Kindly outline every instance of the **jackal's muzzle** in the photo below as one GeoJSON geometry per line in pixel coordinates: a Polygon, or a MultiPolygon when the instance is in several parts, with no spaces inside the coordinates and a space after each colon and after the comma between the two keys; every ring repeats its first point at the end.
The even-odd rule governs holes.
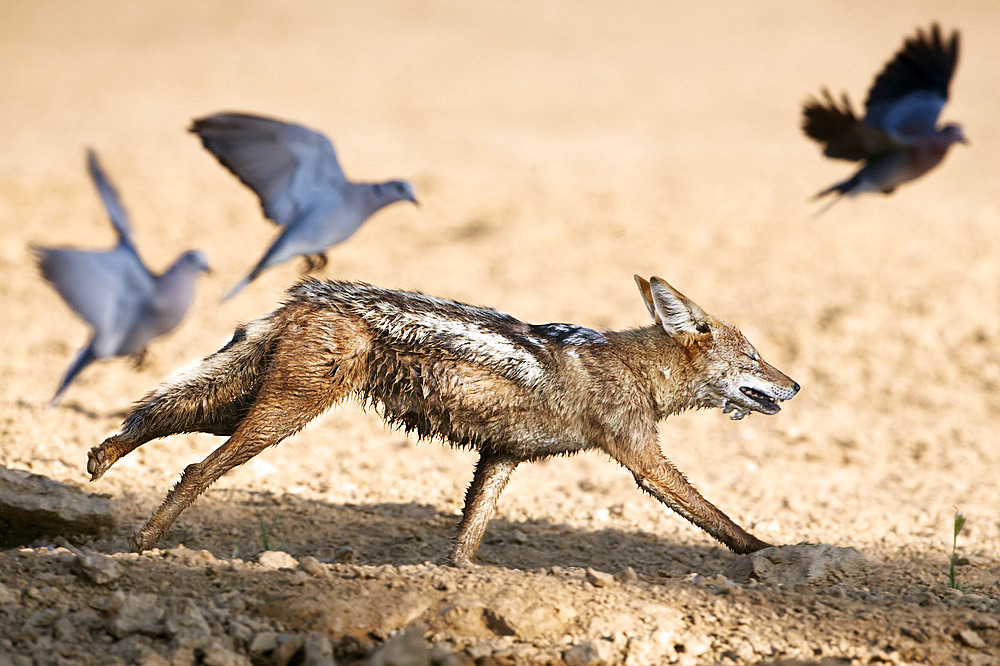
{"type": "Polygon", "coordinates": [[[731,418],[737,420],[744,418],[751,411],[772,415],[778,413],[781,409],[779,403],[792,398],[798,391],[800,387],[796,382],[792,382],[788,387],[772,384],[765,386],[755,382],[755,386],[743,385],[739,387],[740,397],[731,396],[723,408],[724,413],[732,413],[731,418]]]}

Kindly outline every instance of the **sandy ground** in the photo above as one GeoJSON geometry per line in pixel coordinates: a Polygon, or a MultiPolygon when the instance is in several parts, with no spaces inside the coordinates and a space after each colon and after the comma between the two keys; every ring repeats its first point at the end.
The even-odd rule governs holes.
{"type": "MultiPolygon", "coordinates": [[[[423,205],[387,208],[332,254],[325,274],[487,304],[531,322],[565,321],[609,329],[644,324],[646,315],[631,274],[661,275],[712,313],[740,326],[762,354],[804,386],[779,415],[731,422],[718,412],[680,415],[662,424],[661,446],[707,497],[764,540],[854,546],[872,563],[868,586],[832,592],[727,586],[715,578],[732,557],[707,536],[637,491],[628,472],[592,453],[523,466],[507,488],[472,572],[442,566],[475,456],[408,438],[349,404],[224,478],[183,515],[161,544],[210,551],[213,566],[155,555],[128,560],[129,574],[113,584],[126,593],[175,594],[199,603],[239,596],[247,614],[282,630],[368,635],[356,658],[417,616],[438,646],[484,663],[571,662],[573,646],[596,645],[607,662],[652,659],[731,663],[840,657],[859,662],[996,663],[1000,648],[1000,519],[998,511],[1000,384],[1000,208],[997,197],[1000,4],[893,2],[799,3],[545,2],[197,3],[5,2],[0,23],[0,298],[0,463],[84,485],[86,451],[116,429],[131,400],[227,340],[235,324],[269,312],[298,274],[298,262],[275,268],[223,307],[217,300],[254,262],[274,234],[253,197],[183,130],[192,117],[220,110],[245,110],[296,120],[327,132],[351,178],[410,178],[423,205]],[[939,170],[889,196],[842,202],[817,220],[807,196],[848,173],[851,165],[825,160],[798,130],[800,102],[826,84],[862,100],[873,75],[913,29],[934,19],[962,29],[963,52],[945,117],[962,121],[973,145],[955,148],[939,170]],[[84,146],[97,148],[129,209],[141,253],[156,271],[189,246],[205,249],[216,272],[202,282],[188,322],[154,346],[141,372],[120,359],[89,367],[57,409],[44,406],[87,332],[32,267],[29,242],[104,248],[114,238],[83,167],[84,146]],[[537,612],[536,630],[507,633],[439,622],[429,610],[460,598],[488,605],[506,593],[537,612]],[[324,562],[355,557],[328,578],[307,581],[249,564],[267,546],[324,562]],[[958,543],[963,594],[945,585],[955,509],[969,518],[958,543]],[[401,593],[418,600],[415,616],[365,623],[371,612],[400,605],[401,593]],[[599,588],[588,582],[581,567],[614,574],[632,566],[638,577],[599,588]],[[326,608],[325,625],[301,609],[326,608]],[[670,634],[656,653],[657,627],[670,634]]],[[[194,434],[151,443],[122,461],[90,490],[111,494],[122,517],[117,535],[77,546],[120,554],[126,534],[148,516],[185,465],[202,458],[220,441],[194,434]]],[[[25,591],[21,608],[3,607],[11,626],[38,609],[71,613],[111,594],[71,577],[52,595],[28,593],[62,566],[42,550],[0,552],[4,583],[25,591]]],[[[107,663],[109,642],[7,630],[0,648],[29,661],[107,663]]],[[[168,658],[170,645],[148,641],[168,658]]]]}

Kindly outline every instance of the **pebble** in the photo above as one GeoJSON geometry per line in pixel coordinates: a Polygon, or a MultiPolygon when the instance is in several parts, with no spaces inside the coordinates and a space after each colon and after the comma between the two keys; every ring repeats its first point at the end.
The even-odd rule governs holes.
{"type": "Polygon", "coordinates": [[[278,633],[270,631],[264,631],[255,635],[249,646],[248,650],[251,655],[258,656],[266,655],[276,650],[278,646],[278,633]]]}
{"type": "Polygon", "coordinates": [[[957,633],[956,637],[960,642],[969,647],[978,649],[986,647],[985,641],[972,629],[965,629],[957,633]]]}
{"type": "Polygon", "coordinates": [[[273,569],[295,569],[299,563],[295,558],[286,552],[282,551],[272,551],[268,550],[261,553],[258,557],[258,563],[262,566],[273,569]]]}
{"type": "Polygon", "coordinates": [[[614,582],[614,576],[608,573],[593,569],[588,567],[586,570],[586,580],[595,587],[606,587],[611,586],[614,582]]]}
{"type": "Polygon", "coordinates": [[[626,566],[623,570],[617,573],[614,577],[618,582],[626,584],[635,584],[638,580],[638,576],[635,570],[630,566],[626,566]]]}
{"type": "Polygon", "coordinates": [[[996,629],[1000,626],[1000,622],[998,622],[997,618],[985,614],[983,615],[979,615],[969,620],[968,625],[973,629],[996,629]]]}
{"type": "Polygon", "coordinates": [[[76,557],[74,565],[74,572],[82,578],[98,585],[105,585],[118,579],[121,575],[121,568],[115,559],[104,555],[94,554],[90,554],[76,557]]]}
{"type": "Polygon", "coordinates": [[[299,567],[309,575],[319,578],[323,578],[327,577],[327,570],[325,566],[318,561],[315,557],[307,555],[301,558],[299,562],[299,567]]]}
{"type": "Polygon", "coordinates": [[[17,603],[21,600],[21,591],[14,589],[12,589],[0,582],[0,605],[4,604],[17,603]]]}
{"type": "Polygon", "coordinates": [[[357,552],[352,548],[348,546],[344,546],[335,550],[334,558],[336,562],[346,564],[351,564],[355,562],[357,558],[357,552]]]}

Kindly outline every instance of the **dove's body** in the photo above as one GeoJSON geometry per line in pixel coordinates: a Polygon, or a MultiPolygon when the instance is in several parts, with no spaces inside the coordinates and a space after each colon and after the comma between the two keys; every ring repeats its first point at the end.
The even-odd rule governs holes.
{"type": "Polygon", "coordinates": [[[222,113],[194,121],[191,131],[199,135],[204,145],[227,168],[259,196],[265,216],[284,228],[251,272],[222,299],[229,299],[265,270],[297,256],[318,257],[325,265],[325,251],[350,237],[376,211],[394,202],[406,200],[416,203],[412,187],[404,181],[390,181],[383,183],[355,183],[347,180],[339,164],[333,146],[325,136],[301,126],[247,114],[222,113]]]}
{"type": "Polygon", "coordinates": [[[91,362],[107,357],[141,355],[152,340],[171,331],[179,325],[193,301],[195,279],[199,273],[208,270],[207,262],[200,250],[183,253],[166,272],[158,276],[151,273],[141,260],[132,241],[127,217],[112,186],[100,168],[95,155],[91,151],[87,156],[90,172],[119,237],[117,247],[106,251],[92,251],[63,248],[34,247],[41,271],[71,308],[89,324],[92,330],[91,338],[69,368],[51,402],[56,403],[74,378],[91,362]]]}

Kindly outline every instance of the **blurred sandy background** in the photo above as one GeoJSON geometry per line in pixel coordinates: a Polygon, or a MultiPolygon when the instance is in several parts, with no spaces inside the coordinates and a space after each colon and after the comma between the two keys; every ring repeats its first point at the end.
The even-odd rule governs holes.
{"type": "MultiPolygon", "coordinates": [[[[993,2],[433,2],[5,2],[0,9],[0,296],[4,300],[0,365],[0,463],[82,482],[86,450],[115,429],[127,405],[176,369],[218,348],[239,322],[268,312],[298,275],[299,261],[274,268],[224,307],[217,299],[254,264],[275,233],[252,196],[184,131],[191,118],[224,109],[255,112],[304,123],[331,136],[349,178],[409,178],[423,207],[396,205],[373,217],[353,239],[331,251],[326,274],[495,306],[531,322],[566,321],[612,329],[643,324],[646,316],[631,274],[660,275],[712,313],[740,326],[765,357],[800,382],[804,390],[777,415],[731,423],[718,413],[688,414],[662,424],[664,450],[712,500],[768,541],[848,544],[923,581],[938,581],[955,506],[967,513],[966,548],[993,563],[1000,548],[998,416],[1000,412],[1000,207],[998,203],[1000,4],[993,2]],[[853,165],[825,159],[799,129],[801,103],[825,85],[861,104],[874,75],[913,31],[934,21],[962,31],[962,54],[943,119],[963,122],[971,147],[956,146],[939,169],[894,194],[842,202],[816,220],[809,195],[850,173],[853,165]],[[87,332],[32,267],[28,242],[107,247],[114,237],[84,170],[84,146],[96,148],[130,212],[140,253],[158,271],[189,246],[205,249],[217,273],[203,281],[188,322],[151,348],[150,365],[139,373],[120,360],[92,366],[72,386],[61,409],[43,408],[87,332]]],[[[426,502],[443,511],[458,511],[474,458],[434,445],[400,445],[403,436],[383,429],[375,416],[349,406],[220,481],[219,488],[301,493],[335,504],[347,501],[426,502]]],[[[711,544],[709,538],[636,492],[628,474],[593,454],[519,469],[501,502],[500,517],[573,522],[586,534],[611,501],[626,506],[623,528],[652,531],[669,543],[711,544]]],[[[184,465],[205,456],[217,440],[193,436],[149,445],[118,465],[96,489],[136,500],[133,521],[146,517],[184,465]]],[[[211,490],[167,537],[226,550],[197,526],[215,506],[211,490]]],[[[486,544],[483,561],[515,568],[535,556],[486,544]]],[[[1000,598],[994,569],[983,565],[981,592],[1000,598]]]]}

